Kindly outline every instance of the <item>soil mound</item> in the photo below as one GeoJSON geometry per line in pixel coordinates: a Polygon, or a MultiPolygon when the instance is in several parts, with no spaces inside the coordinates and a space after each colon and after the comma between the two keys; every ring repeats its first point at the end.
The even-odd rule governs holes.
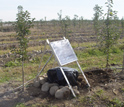
{"type": "MultiPolygon", "coordinates": [[[[112,78],[113,80],[113,71],[110,69],[106,70],[105,68],[105,70],[101,69],[91,69],[93,70],[89,70],[84,73],[86,76],[86,77],[88,80],[91,86],[92,87],[96,86],[100,84],[105,84],[109,82],[109,80],[110,82],[112,78]]],[[[86,82],[85,82],[83,77],[81,73],[78,78],[78,81],[81,82],[81,88],[86,88],[86,82]],[[82,82],[81,80],[82,78],[82,82]]]]}

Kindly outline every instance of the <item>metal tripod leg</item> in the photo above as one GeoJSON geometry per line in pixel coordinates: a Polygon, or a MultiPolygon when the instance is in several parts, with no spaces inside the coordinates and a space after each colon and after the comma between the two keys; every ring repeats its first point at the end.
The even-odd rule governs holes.
{"type": "Polygon", "coordinates": [[[89,87],[90,87],[90,85],[86,77],[79,64],[78,61],[76,61],[79,68],[82,73],[83,76],[89,87]]]}
{"type": "Polygon", "coordinates": [[[61,70],[64,77],[68,85],[71,90],[72,93],[75,98],[76,96],[68,80],[61,66],[60,69],[61,70]]]}
{"type": "Polygon", "coordinates": [[[52,57],[53,55],[52,53],[51,55],[44,66],[43,67],[36,77],[37,80],[38,77],[44,69],[52,57]]]}

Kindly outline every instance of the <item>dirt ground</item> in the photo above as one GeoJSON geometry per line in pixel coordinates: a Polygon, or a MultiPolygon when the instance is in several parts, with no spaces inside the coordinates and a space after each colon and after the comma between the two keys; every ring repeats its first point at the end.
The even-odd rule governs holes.
{"type": "MultiPolygon", "coordinates": [[[[23,103],[26,106],[31,107],[32,105],[36,105],[33,107],[95,107],[93,106],[100,107],[105,107],[112,103],[112,99],[117,98],[121,101],[124,101],[124,79],[124,75],[123,73],[119,73],[115,74],[112,70],[93,69],[85,71],[85,74],[91,86],[89,89],[84,81],[80,82],[80,79],[83,78],[80,74],[79,79],[79,84],[78,89],[79,87],[80,95],[76,97],[78,98],[73,98],[73,96],[68,97],[70,98],[62,99],[60,100],[55,98],[48,93],[42,92],[40,88],[35,88],[32,83],[26,86],[25,92],[23,92],[20,90],[19,90],[12,92],[6,92],[13,88],[9,83],[1,84],[0,85],[0,107],[18,107],[16,106],[21,107],[18,105],[23,103]]],[[[124,105],[121,104],[121,106],[123,107],[124,105]]]]}

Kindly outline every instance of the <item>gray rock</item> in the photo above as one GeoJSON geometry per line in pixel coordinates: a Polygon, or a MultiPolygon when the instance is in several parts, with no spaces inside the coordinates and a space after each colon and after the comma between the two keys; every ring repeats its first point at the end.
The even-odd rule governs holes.
{"type": "Polygon", "coordinates": [[[63,93],[61,89],[60,89],[58,90],[57,90],[55,94],[55,98],[60,99],[64,98],[63,95],[63,93]]]}
{"type": "Polygon", "coordinates": [[[60,88],[57,86],[52,86],[50,89],[49,93],[51,94],[49,95],[55,95],[55,92],[60,88]]]}
{"type": "Polygon", "coordinates": [[[41,77],[39,77],[38,80],[41,85],[43,85],[47,80],[47,78],[41,77]]]}
{"type": "Polygon", "coordinates": [[[37,81],[34,81],[34,87],[39,88],[41,86],[39,82],[40,81],[35,80],[37,81]]]}
{"type": "Polygon", "coordinates": [[[53,86],[58,86],[58,84],[56,83],[50,83],[46,82],[42,85],[41,90],[46,92],[50,90],[49,89],[53,86]]]}
{"type": "Polygon", "coordinates": [[[45,92],[49,91],[49,89],[50,87],[48,82],[46,82],[42,85],[41,90],[45,92]]]}
{"type": "Polygon", "coordinates": [[[50,83],[49,85],[50,87],[55,86],[60,86],[56,83],[50,83]]]}
{"type": "Polygon", "coordinates": [[[66,98],[70,96],[70,91],[68,87],[69,86],[66,86],[56,91],[55,96],[55,98],[60,99],[66,98]]]}

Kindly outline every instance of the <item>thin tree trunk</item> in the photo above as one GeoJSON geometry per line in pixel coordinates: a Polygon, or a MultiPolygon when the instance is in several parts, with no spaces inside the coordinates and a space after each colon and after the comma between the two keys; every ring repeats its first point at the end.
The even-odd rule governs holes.
{"type": "Polygon", "coordinates": [[[109,26],[110,23],[108,22],[110,22],[109,17],[110,6],[109,8],[108,6],[107,18],[106,22],[107,21],[106,27],[107,29],[107,36],[106,34],[107,38],[106,42],[107,48],[107,62],[106,66],[108,69],[109,63],[109,58],[110,52],[109,54],[110,46],[110,39],[109,26]]]}
{"type": "Polygon", "coordinates": [[[23,90],[24,92],[24,62],[22,58],[22,80],[23,90]]]}
{"type": "Polygon", "coordinates": [[[109,64],[108,63],[108,54],[107,57],[107,62],[106,66],[108,69],[109,64]]]}
{"type": "Polygon", "coordinates": [[[122,68],[122,72],[124,72],[124,51],[123,53],[123,63],[122,68]]]}
{"type": "Polygon", "coordinates": [[[107,60],[106,64],[107,69],[109,65],[109,48],[107,51],[107,57],[106,62],[107,60]]]}

